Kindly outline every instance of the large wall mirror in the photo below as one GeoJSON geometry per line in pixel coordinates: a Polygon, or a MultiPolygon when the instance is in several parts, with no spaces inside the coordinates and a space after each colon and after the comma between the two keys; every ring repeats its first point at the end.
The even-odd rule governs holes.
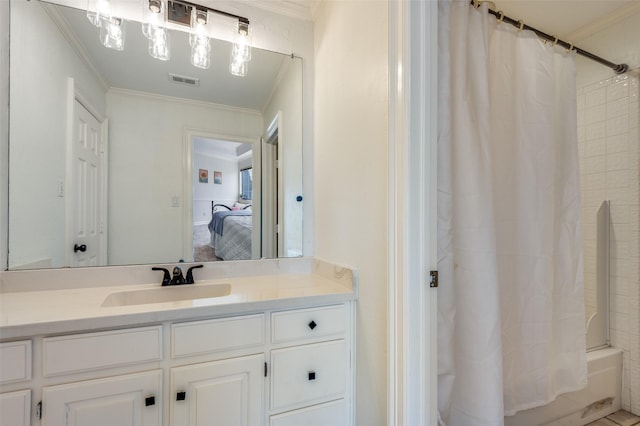
{"type": "Polygon", "coordinates": [[[231,260],[302,256],[302,58],[253,48],[247,74],[242,78],[229,73],[231,42],[211,38],[211,66],[207,69],[192,67],[188,31],[171,29],[169,61],[153,59],[139,21],[124,20],[125,46],[121,52],[104,47],[97,28],[87,19],[85,10],[37,1],[11,0],[10,86],[9,239],[8,269],[24,269],[231,260]],[[214,216],[225,217],[218,224],[214,216]]]}

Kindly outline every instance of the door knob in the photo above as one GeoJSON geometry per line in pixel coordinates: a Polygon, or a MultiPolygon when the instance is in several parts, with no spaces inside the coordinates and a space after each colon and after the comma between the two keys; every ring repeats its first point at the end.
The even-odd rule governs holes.
{"type": "Polygon", "coordinates": [[[84,244],[80,245],[76,244],[74,246],[74,251],[76,254],[79,250],[80,252],[84,252],[87,250],[87,246],[84,244]]]}

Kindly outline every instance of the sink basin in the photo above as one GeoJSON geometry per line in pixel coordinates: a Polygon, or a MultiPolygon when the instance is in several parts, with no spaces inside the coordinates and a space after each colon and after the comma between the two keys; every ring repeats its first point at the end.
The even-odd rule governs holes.
{"type": "Polygon", "coordinates": [[[170,302],[221,297],[229,295],[231,287],[230,284],[202,284],[198,285],[183,285],[151,288],[147,289],[124,291],[113,293],[107,296],[103,302],[102,307],[124,306],[146,304],[170,302]]]}

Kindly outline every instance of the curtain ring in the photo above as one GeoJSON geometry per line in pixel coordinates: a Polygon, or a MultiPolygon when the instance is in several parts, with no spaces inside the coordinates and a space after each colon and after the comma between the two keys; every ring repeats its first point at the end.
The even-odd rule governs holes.
{"type": "Polygon", "coordinates": [[[518,21],[519,27],[519,31],[523,31],[524,27],[524,22],[521,20],[518,21]]]}
{"type": "Polygon", "coordinates": [[[555,35],[553,35],[554,39],[553,44],[553,46],[556,46],[558,42],[558,37],[555,35]]]}
{"type": "Polygon", "coordinates": [[[569,46],[568,51],[571,52],[574,48],[573,43],[570,43],[569,46]]]}
{"type": "Polygon", "coordinates": [[[504,13],[500,10],[496,13],[499,15],[498,19],[498,23],[502,23],[504,18],[504,13]]]}

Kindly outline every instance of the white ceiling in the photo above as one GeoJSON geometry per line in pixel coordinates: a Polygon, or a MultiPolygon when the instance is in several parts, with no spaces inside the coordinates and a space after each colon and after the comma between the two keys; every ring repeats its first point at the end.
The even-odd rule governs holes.
{"type": "Polygon", "coordinates": [[[193,138],[193,150],[194,154],[198,154],[213,157],[223,158],[231,160],[237,160],[240,155],[239,152],[239,147],[244,146],[245,150],[240,151],[243,153],[251,150],[251,144],[241,143],[229,141],[195,137],[197,138],[193,138]]]}
{"type": "MultiPolygon", "coordinates": [[[[526,24],[552,35],[556,35],[560,38],[573,34],[606,18],[616,11],[634,4],[639,4],[640,0],[494,0],[497,10],[501,10],[508,16],[517,20],[523,20],[526,24]]],[[[573,40],[565,40],[571,42],[573,40]]]]}
{"type": "Polygon", "coordinates": [[[210,69],[204,70],[191,66],[188,33],[181,31],[171,31],[171,59],[165,62],[152,58],[148,53],[148,41],[142,34],[140,22],[126,21],[125,34],[125,47],[122,52],[106,48],[99,42],[99,29],[93,26],[87,19],[84,11],[62,6],[57,6],[64,20],[75,35],[75,39],[90,61],[102,76],[108,86],[189,99],[261,111],[268,99],[283,67],[291,60],[290,56],[253,48],[251,60],[248,65],[248,74],[244,77],[233,76],[228,72],[231,43],[215,39],[211,40],[212,61],[210,69]],[[199,86],[195,87],[169,82],[169,73],[200,79],[199,86]]]}

